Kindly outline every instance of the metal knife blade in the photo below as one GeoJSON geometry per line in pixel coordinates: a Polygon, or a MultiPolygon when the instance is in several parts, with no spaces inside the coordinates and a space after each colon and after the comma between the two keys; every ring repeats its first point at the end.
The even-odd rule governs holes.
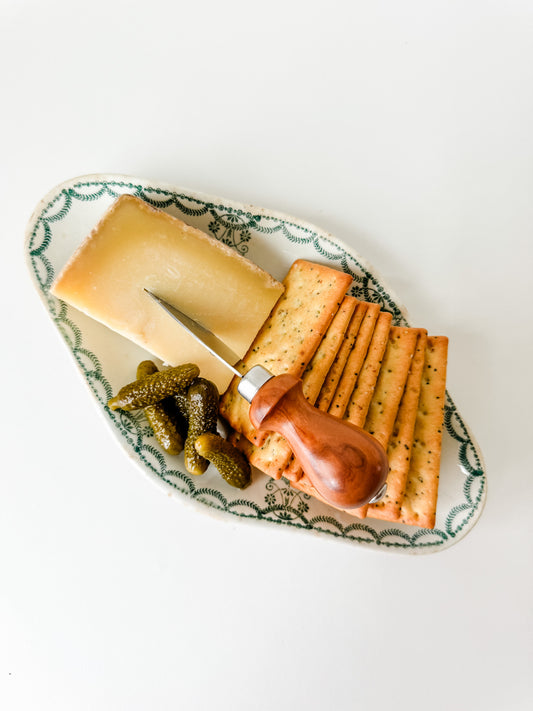
{"type": "Polygon", "coordinates": [[[169,303],[144,287],[145,292],[192,336],[205,347],[213,355],[241,379],[237,388],[240,395],[251,403],[258,391],[273,375],[260,365],[254,366],[244,374],[234,366],[240,359],[238,355],[228,347],[225,343],[209,330],[173,305],[169,303]]]}
{"type": "Polygon", "coordinates": [[[235,368],[235,364],[240,360],[239,356],[214,334],[208,329],[198,322],[188,316],[173,305],[158,296],[144,287],[144,291],[153,299],[175,320],[190,334],[197,340],[201,342],[206,348],[235,374],[242,378],[242,374],[235,368]]]}

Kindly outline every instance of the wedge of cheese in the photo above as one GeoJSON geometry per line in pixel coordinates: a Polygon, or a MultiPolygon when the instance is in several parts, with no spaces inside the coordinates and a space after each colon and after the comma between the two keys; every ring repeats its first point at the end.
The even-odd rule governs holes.
{"type": "Polygon", "coordinates": [[[214,381],[222,393],[229,384],[232,374],[177,324],[144,292],[146,288],[173,304],[212,331],[242,358],[284,289],[282,284],[234,250],[204,233],[130,195],[125,195],[118,199],[70,259],[53,284],[51,293],[136,343],[171,366],[191,361],[199,366],[202,376],[214,381]]]}

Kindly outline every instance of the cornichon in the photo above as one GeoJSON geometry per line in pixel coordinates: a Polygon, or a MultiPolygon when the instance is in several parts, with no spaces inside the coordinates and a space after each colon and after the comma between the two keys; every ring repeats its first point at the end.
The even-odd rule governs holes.
{"type": "Polygon", "coordinates": [[[193,364],[186,364],[156,372],[142,379],[129,384],[120,389],[117,395],[108,401],[108,405],[111,409],[136,410],[154,404],[180,390],[186,390],[199,374],[199,367],[193,364]]]}
{"type": "Polygon", "coordinates": [[[249,463],[243,453],[226,440],[217,434],[209,433],[204,433],[197,438],[195,442],[195,449],[200,456],[213,464],[227,483],[233,486],[241,489],[245,487],[250,483],[251,477],[251,468],[249,463]]]}
{"type": "Polygon", "coordinates": [[[187,391],[180,391],[173,394],[173,397],[177,411],[179,413],[180,419],[185,423],[185,429],[187,429],[189,416],[188,409],[188,402],[187,391]]]}
{"type": "Polygon", "coordinates": [[[198,378],[189,388],[187,394],[188,432],[184,447],[184,461],[186,470],[191,474],[200,475],[205,472],[209,464],[208,460],[200,455],[195,448],[195,443],[198,437],[205,433],[216,433],[217,429],[219,394],[215,384],[203,378],[198,378]]]}
{"type": "MultiPolygon", "coordinates": [[[[144,408],[144,413],[154,433],[156,438],[163,450],[172,455],[178,455],[183,449],[183,437],[178,428],[174,411],[175,407],[172,398],[168,397],[150,406],[149,405],[144,408]]],[[[159,368],[150,360],[145,360],[140,363],[137,368],[137,380],[141,380],[157,372],[159,368]]]]}

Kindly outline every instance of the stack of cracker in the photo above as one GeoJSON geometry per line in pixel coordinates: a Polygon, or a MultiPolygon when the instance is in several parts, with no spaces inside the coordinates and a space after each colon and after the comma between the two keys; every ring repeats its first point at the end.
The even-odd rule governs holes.
{"type": "MultiPolygon", "coordinates": [[[[286,373],[301,377],[306,398],[319,409],[363,428],[377,439],[387,451],[389,464],[386,495],[380,502],[347,512],[362,518],[370,517],[429,528],[435,525],[445,393],[448,338],[428,336],[424,329],[394,326],[390,313],[382,311],[378,305],[361,301],[347,294],[352,282],[350,275],[320,264],[297,259],[291,267],[284,281],[285,290],[239,366],[243,373],[259,363],[275,375],[286,373]]],[[[316,497],[321,498],[299,465],[286,440],[278,434],[255,430],[249,420],[249,405],[237,392],[238,377],[234,379],[221,399],[220,412],[233,429],[231,439],[246,455],[252,465],[275,479],[286,478],[292,486],[316,497]]]]}

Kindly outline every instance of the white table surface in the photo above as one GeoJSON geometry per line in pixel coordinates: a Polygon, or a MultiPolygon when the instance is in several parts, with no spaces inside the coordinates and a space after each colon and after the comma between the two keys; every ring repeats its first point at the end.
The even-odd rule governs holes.
{"type": "Polygon", "coordinates": [[[533,7],[530,1],[366,2],[91,2],[0,0],[0,115],[2,374],[0,509],[0,708],[8,710],[267,709],[527,709],[533,704],[532,525],[533,470],[531,465],[533,340],[531,322],[533,254],[533,7]],[[23,232],[33,209],[44,193],[68,178],[99,171],[155,179],[280,210],[315,223],[348,243],[375,265],[408,306],[413,322],[450,337],[448,387],[485,453],[489,495],[481,520],[463,541],[439,554],[413,556],[349,545],[284,528],[210,517],[167,495],[140,474],[111,437],[31,283],[23,258],[23,232]]]}

